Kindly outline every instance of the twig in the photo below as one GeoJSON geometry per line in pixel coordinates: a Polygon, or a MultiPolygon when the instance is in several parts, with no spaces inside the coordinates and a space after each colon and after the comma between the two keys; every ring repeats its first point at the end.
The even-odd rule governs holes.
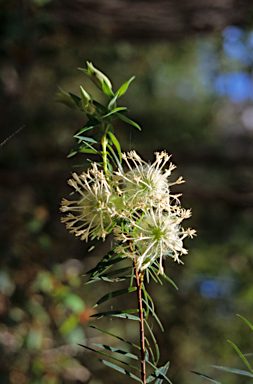
{"type": "Polygon", "coordinates": [[[5,139],[1,144],[0,142],[0,147],[1,147],[8,141],[12,138],[18,133],[25,127],[25,125],[21,127],[11,135],[5,139]]]}
{"type": "Polygon", "coordinates": [[[143,311],[142,302],[142,289],[143,275],[138,273],[136,266],[136,260],[134,260],[134,268],[136,279],[137,288],[138,302],[140,321],[140,339],[141,353],[141,357],[142,361],[141,362],[141,366],[142,380],[143,384],[146,384],[146,370],[145,349],[145,344],[144,323],[143,311]]]}
{"type": "MultiPolygon", "coordinates": [[[[140,337],[141,357],[141,370],[142,380],[143,384],[146,384],[146,369],[145,350],[145,343],[144,322],[143,312],[142,301],[142,287],[143,279],[144,275],[142,273],[138,273],[138,271],[136,265],[136,259],[134,259],[134,270],[136,279],[137,291],[138,301],[138,305],[140,321],[140,337]]],[[[129,241],[130,251],[133,252],[133,247],[132,249],[131,241],[129,241]]]]}

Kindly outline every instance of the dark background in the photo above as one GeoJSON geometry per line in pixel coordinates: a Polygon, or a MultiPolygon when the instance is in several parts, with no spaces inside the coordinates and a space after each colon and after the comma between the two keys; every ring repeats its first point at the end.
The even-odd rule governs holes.
{"type": "MultiPolygon", "coordinates": [[[[215,370],[209,365],[220,365],[246,369],[227,340],[231,340],[245,353],[252,352],[251,330],[235,314],[240,314],[252,322],[253,210],[253,83],[252,79],[253,59],[252,5],[250,1],[130,1],[91,1],[29,0],[17,2],[9,0],[0,2],[0,50],[1,70],[0,109],[1,113],[0,150],[0,263],[0,381],[4,384],[59,384],[84,383],[90,379],[91,384],[129,382],[128,378],[103,366],[94,355],[79,347],[77,343],[89,345],[96,341],[118,346],[115,341],[87,327],[93,304],[106,292],[119,288],[102,283],[84,286],[83,273],[94,266],[106,251],[103,245],[88,254],[86,244],[67,232],[60,220],[60,200],[71,192],[66,182],[72,171],[83,172],[85,162],[81,155],[67,160],[67,155],[75,143],[72,136],[85,122],[84,115],[54,102],[58,84],[65,90],[78,94],[80,84],[102,102],[103,96],[78,68],[90,61],[111,79],[115,90],[132,76],[136,76],[127,94],[119,101],[130,110],[128,116],[142,125],[142,133],[116,120],[115,132],[125,150],[135,149],[147,160],[153,160],[153,151],[165,150],[173,155],[173,162],[178,165],[173,178],[182,175],[187,182],[173,190],[183,192],[182,206],[193,210],[193,215],[186,225],[197,229],[198,237],[186,242],[190,254],[184,258],[185,266],[176,265],[168,259],[165,263],[166,272],[180,288],[177,292],[167,281],[163,286],[151,283],[149,289],[165,329],[164,334],[153,324],[161,349],[161,364],[171,360],[168,376],[174,384],[202,383],[206,381],[190,372],[194,370],[210,375],[224,384],[247,384],[249,379],[215,370]],[[4,141],[22,126],[20,131],[9,140],[4,141]]],[[[138,327],[133,322],[113,319],[99,320],[96,325],[134,341],[138,339],[138,327]]],[[[104,304],[103,310],[136,305],[133,295],[104,304]]]]}

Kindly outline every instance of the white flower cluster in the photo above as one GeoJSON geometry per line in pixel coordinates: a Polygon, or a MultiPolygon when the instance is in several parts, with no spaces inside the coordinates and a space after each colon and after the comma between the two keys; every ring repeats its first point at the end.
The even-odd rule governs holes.
{"type": "Polygon", "coordinates": [[[79,176],[75,173],[68,183],[82,196],[76,201],[69,201],[63,198],[61,212],[70,212],[62,220],[70,231],[83,240],[106,237],[112,230],[118,245],[115,250],[124,257],[128,257],[134,260],[138,270],[143,271],[151,265],[155,260],[159,260],[159,273],[163,274],[162,259],[167,256],[171,256],[178,263],[181,255],[187,254],[187,250],[183,246],[183,238],[195,236],[195,230],[191,229],[184,230],[181,226],[181,222],[191,216],[191,211],[181,208],[179,199],[180,195],[170,195],[170,185],[183,183],[181,176],[175,183],[169,183],[168,178],[175,167],[171,162],[166,170],[164,169],[170,158],[166,152],[156,153],[156,161],[150,165],[142,160],[134,150],[121,156],[130,170],[125,173],[118,171],[107,177],[94,163],[88,172],[79,176]]]}

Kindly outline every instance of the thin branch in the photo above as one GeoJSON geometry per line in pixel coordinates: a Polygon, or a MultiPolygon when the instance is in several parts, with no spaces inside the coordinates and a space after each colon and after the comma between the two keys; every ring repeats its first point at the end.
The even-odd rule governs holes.
{"type": "Polygon", "coordinates": [[[144,320],[142,302],[142,289],[143,275],[140,273],[139,275],[136,266],[136,260],[134,260],[134,268],[136,280],[137,288],[138,302],[140,321],[140,336],[141,356],[141,360],[142,358],[141,364],[142,380],[143,384],[146,384],[146,370],[145,349],[145,343],[144,324],[144,320]]]}
{"type": "Polygon", "coordinates": [[[5,139],[1,144],[0,142],[0,147],[1,147],[5,144],[18,133],[25,127],[25,125],[21,127],[11,135],[5,139]]]}
{"type": "MultiPolygon", "coordinates": [[[[142,302],[142,285],[144,276],[142,273],[138,273],[138,271],[136,265],[136,259],[134,259],[134,271],[136,279],[137,291],[138,301],[138,305],[140,321],[140,337],[141,357],[142,361],[141,362],[141,370],[142,380],[143,384],[146,384],[146,370],[145,349],[145,341],[144,324],[144,320],[142,302]]],[[[131,241],[129,241],[129,244],[131,252],[133,252],[131,241]]]]}

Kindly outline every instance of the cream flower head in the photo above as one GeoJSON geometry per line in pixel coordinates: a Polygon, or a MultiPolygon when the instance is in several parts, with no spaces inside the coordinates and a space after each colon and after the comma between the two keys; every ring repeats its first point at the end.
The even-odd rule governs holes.
{"type": "Polygon", "coordinates": [[[92,164],[92,168],[87,173],[83,173],[80,175],[73,173],[73,179],[68,180],[68,184],[74,188],[81,196],[80,200],[70,201],[63,199],[62,201],[61,212],[69,212],[67,216],[62,218],[61,222],[66,223],[66,228],[68,229],[77,236],[81,236],[81,240],[88,240],[89,235],[93,239],[102,237],[104,241],[106,236],[111,230],[113,226],[113,219],[116,214],[116,210],[115,207],[119,198],[111,187],[102,171],[97,168],[96,164],[92,164]]]}
{"type": "Polygon", "coordinates": [[[195,234],[195,230],[189,229],[185,230],[180,225],[183,220],[191,216],[190,210],[186,210],[176,206],[170,208],[170,212],[154,208],[140,210],[133,215],[130,219],[131,231],[121,229],[120,226],[116,226],[114,230],[115,236],[117,240],[122,242],[122,246],[118,247],[117,252],[122,253],[122,257],[128,257],[136,260],[137,269],[143,271],[147,268],[152,265],[155,260],[159,259],[159,273],[163,274],[163,270],[162,261],[164,257],[169,256],[179,263],[181,255],[189,253],[183,246],[183,239],[188,236],[193,237],[195,234]]]}
{"type": "MultiPolygon", "coordinates": [[[[171,156],[170,156],[164,151],[160,153],[156,152],[156,161],[152,164],[146,163],[134,150],[126,154],[122,153],[122,157],[126,163],[129,169],[125,174],[120,171],[115,172],[116,176],[115,178],[120,184],[120,191],[125,195],[126,202],[134,208],[137,208],[148,205],[156,205],[162,202],[166,198],[168,197],[170,183],[168,182],[168,178],[171,174],[172,170],[176,168],[171,162],[167,169],[163,169],[168,162],[171,156]]],[[[176,183],[180,183],[184,182],[182,178],[179,178],[176,183]]]]}

